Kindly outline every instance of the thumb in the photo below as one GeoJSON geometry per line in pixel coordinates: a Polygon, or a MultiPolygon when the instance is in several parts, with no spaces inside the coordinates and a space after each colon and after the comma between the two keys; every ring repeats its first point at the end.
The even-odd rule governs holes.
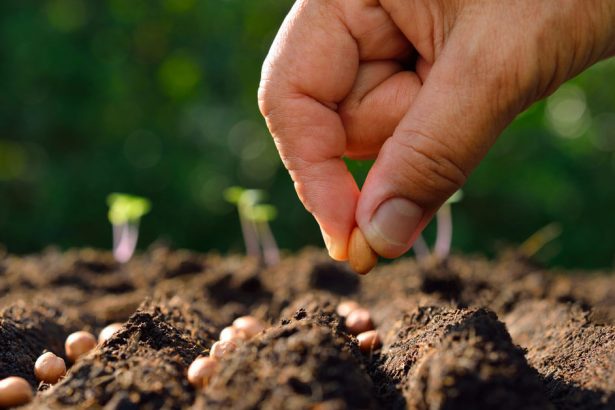
{"type": "Polygon", "coordinates": [[[401,121],[391,137],[384,143],[362,189],[359,199],[355,216],[358,224],[372,248],[380,255],[389,258],[397,257],[409,250],[415,240],[442,203],[465,183],[467,176],[484,156],[503,128],[520,109],[515,93],[502,90],[506,80],[500,73],[478,76],[480,66],[474,65],[464,70],[443,54],[433,67],[412,105],[401,121]]]}

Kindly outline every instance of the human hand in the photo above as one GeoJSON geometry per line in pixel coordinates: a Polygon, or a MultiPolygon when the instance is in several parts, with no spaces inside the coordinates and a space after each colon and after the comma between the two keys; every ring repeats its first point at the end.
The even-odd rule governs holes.
{"type": "Polygon", "coordinates": [[[301,201],[318,221],[331,257],[346,260],[349,234],[357,223],[376,253],[391,258],[405,253],[439,207],[461,185],[512,119],[535,101],[552,93],[557,87],[592,64],[615,53],[615,3],[611,0],[522,0],[514,1],[458,0],[298,0],[286,18],[264,63],[258,101],[283,161],[292,178],[301,201]],[[360,193],[341,157],[360,159],[377,158],[360,193]]]}

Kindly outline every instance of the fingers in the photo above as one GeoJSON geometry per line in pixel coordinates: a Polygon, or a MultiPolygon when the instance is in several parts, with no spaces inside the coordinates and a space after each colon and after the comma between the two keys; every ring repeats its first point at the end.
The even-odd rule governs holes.
{"type": "Polygon", "coordinates": [[[408,250],[418,235],[441,204],[463,184],[471,171],[484,156],[498,134],[511,117],[510,104],[500,105],[495,84],[503,82],[499,75],[486,75],[481,78],[475,78],[483,71],[471,58],[467,65],[459,63],[458,55],[443,53],[441,57],[433,66],[425,83],[391,138],[384,143],[363,187],[356,214],[357,221],[371,246],[382,256],[391,258],[399,256],[408,250]]]}
{"type": "Polygon", "coordinates": [[[347,144],[345,155],[351,158],[359,159],[374,158],[385,140],[390,137],[412,103],[421,86],[421,82],[416,73],[404,71],[399,63],[391,61],[379,61],[375,62],[362,63],[359,68],[356,80],[351,92],[339,106],[338,111],[343,123],[346,132],[347,144]]]}
{"type": "Polygon", "coordinates": [[[347,241],[355,224],[354,215],[358,193],[356,184],[342,160],[346,145],[346,135],[340,118],[336,111],[337,105],[350,91],[354,82],[359,62],[359,55],[356,43],[340,19],[340,11],[332,1],[303,1],[296,2],[278,34],[264,65],[259,93],[259,104],[283,161],[293,180],[299,197],[308,211],[313,214],[320,226],[329,252],[334,259],[343,260],[347,258],[347,241]]]}

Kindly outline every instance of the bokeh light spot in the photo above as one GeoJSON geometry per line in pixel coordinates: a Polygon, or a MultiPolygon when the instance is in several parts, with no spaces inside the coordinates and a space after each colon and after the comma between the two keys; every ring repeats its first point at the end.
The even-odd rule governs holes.
{"type": "Polygon", "coordinates": [[[591,124],[591,120],[587,106],[585,94],[583,90],[576,86],[569,84],[563,86],[547,100],[546,108],[547,122],[551,129],[559,136],[565,138],[578,138],[588,129],[591,124]]]}
{"type": "Polygon", "coordinates": [[[158,74],[159,81],[163,91],[167,96],[178,99],[185,97],[193,91],[199,83],[201,78],[201,69],[193,57],[186,53],[177,53],[164,60],[158,74]]]}
{"type": "Polygon", "coordinates": [[[601,114],[595,117],[593,121],[593,132],[591,136],[591,140],[594,146],[600,150],[605,151],[615,151],[615,114],[611,113],[604,113],[606,114],[601,114]]]}
{"type": "Polygon", "coordinates": [[[195,6],[196,0],[163,0],[163,4],[166,10],[177,13],[182,13],[186,12],[190,10],[195,6]]]}
{"type": "Polygon", "coordinates": [[[0,181],[10,181],[22,177],[26,169],[27,157],[25,149],[21,145],[8,141],[4,141],[0,140],[0,181]]]}
{"type": "Polygon", "coordinates": [[[87,17],[87,11],[85,3],[81,0],[52,0],[47,4],[46,11],[47,18],[51,26],[60,31],[70,32],[79,28],[85,24],[87,17]]]}

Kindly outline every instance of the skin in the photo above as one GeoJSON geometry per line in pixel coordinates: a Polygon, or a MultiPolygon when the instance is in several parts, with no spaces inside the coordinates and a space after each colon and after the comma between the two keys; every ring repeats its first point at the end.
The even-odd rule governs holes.
{"type": "Polygon", "coordinates": [[[373,250],[389,259],[405,253],[442,203],[462,185],[505,127],[532,103],[554,92],[558,86],[598,61],[615,54],[615,1],[605,0],[297,0],[284,22],[264,63],[258,103],[301,201],[319,224],[331,257],[345,261],[350,233],[358,224],[373,250]],[[346,168],[342,157],[376,160],[361,191],[346,168]]]}

